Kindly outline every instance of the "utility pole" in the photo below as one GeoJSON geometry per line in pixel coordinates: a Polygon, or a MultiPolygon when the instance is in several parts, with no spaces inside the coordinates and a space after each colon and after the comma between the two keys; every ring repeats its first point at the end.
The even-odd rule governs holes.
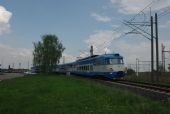
{"type": "Polygon", "coordinates": [[[136,74],[138,77],[138,67],[137,63],[138,59],[136,57],[136,74]]]}
{"type": "Polygon", "coordinates": [[[29,69],[29,59],[28,61],[28,71],[29,69]]]}
{"type": "Polygon", "coordinates": [[[163,71],[165,72],[166,71],[165,68],[165,61],[166,57],[165,59],[165,53],[168,52],[170,53],[170,51],[165,51],[165,47],[162,43],[162,61],[163,71]]]}
{"type": "Polygon", "coordinates": [[[13,62],[12,64],[12,68],[15,69],[14,66],[15,66],[13,62]]]}
{"type": "Polygon", "coordinates": [[[151,80],[153,83],[153,79],[154,73],[153,75],[154,67],[154,52],[153,47],[154,49],[153,40],[153,16],[151,16],[151,21],[150,19],[151,23],[151,80]]]}
{"type": "Polygon", "coordinates": [[[93,46],[91,46],[90,51],[90,56],[93,56],[93,46]]]}
{"type": "Polygon", "coordinates": [[[21,62],[19,62],[19,69],[21,69],[21,62]]]}
{"type": "Polygon", "coordinates": [[[63,56],[63,64],[65,64],[65,56],[63,56]]]}
{"type": "Polygon", "coordinates": [[[158,36],[158,20],[157,13],[155,13],[155,31],[156,45],[156,81],[159,81],[159,49],[158,36]]]}
{"type": "Polygon", "coordinates": [[[154,79],[154,74],[155,76],[154,67],[154,38],[156,42],[155,41],[156,59],[156,81],[159,81],[159,72],[158,74],[159,70],[159,49],[158,34],[158,17],[156,12],[155,15],[154,19],[153,18],[153,16],[150,16],[150,22],[138,22],[126,21],[123,23],[132,29],[132,32],[127,33],[127,34],[131,33],[140,34],[151,41],[151,80],[153,83],[154,79]],[[150,29],[151,33],[149,33],[143,29],[142,30],[142,26],[148,26],[152,27],[150,29]],[[155,35],[154,32],[154,23],[155,25],[155,35]],[[156,19],[155,20],[155,22],[152,20],[156,19]]]}
{"type": "Polygon", "coordinates": [[[136,75],[139,76],[139,60],[140,59],[136,58],[136,75]]]}
{"type": "Polygon", "coordinates": [[[161,47],[162,45],[162,64],[163,72],[165,72],[165,70],[164,65],[165,67],[164,62],[164,57],[165,59],[164,55],[164,51],[165,47],[162,43],[161,47]]]}

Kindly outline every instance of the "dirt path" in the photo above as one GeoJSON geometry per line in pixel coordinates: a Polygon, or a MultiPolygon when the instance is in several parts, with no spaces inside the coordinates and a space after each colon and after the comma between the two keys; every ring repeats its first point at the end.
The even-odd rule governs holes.
{"type": "Polygon", "coordinates": [[[0,76],[0,80],[13,79],[11,78],[22,77],[25,75],[22,73],[5,73],[1,75],[0,76]]]}

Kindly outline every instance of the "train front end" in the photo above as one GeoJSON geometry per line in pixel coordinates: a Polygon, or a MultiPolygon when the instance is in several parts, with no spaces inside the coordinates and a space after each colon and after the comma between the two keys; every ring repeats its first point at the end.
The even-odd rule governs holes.
{"type": "Polygon", "coordinates": [[[110,79],[116,79],[121,78],[125,76],[125,69],[126,71],[124,64],[123,57],[118,54],[106,54],[108,55],[104,55],[104,65],[100,65],[98,68],[100,69],[100,71],[104,72],[104,76],[110,79]]]}

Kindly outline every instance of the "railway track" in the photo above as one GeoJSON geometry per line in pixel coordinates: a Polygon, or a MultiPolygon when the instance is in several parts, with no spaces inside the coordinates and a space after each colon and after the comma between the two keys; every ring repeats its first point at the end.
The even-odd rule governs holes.
{"type": "Polygon", "coordinates": [[[75,76],[83,79],[84,79],[93,81],[98,82],[105,85],[115,88],[120,88],[121,90],[125,90],[132,91],[132,92],[142,96],[147,97],[151,99],[161,101],[170,102],[170,86],[159,85],[157,84],[145,83],[139,82],[135,82],[124,80],[119,80],[115,81],[101,78],[93,78],[87,77],[75,76]]]}
{"type": "Polygon", "coordinates": [[[168,86],[159,85],[147,83],[145,83],[139,82],[141,83],[137,82],[134,82],[122,80],[123,81],[117,81],[117,83],[126,84],[126,85],[130,85],[143,88],[148,89],[154,91],[161,92],[166,94],[170,94],[170,87],[168,86]]]}
{"type": "Polygon", "coordinates": [[[133,82],[125,80],[121,80],[115,81],[104,79],[99,79],[95,78],[94,80],[101,83],[112,87],[112,86],[118,88],[122,88],[120,89],[131,91],[142,96],[144,96],[150,98],[154,100],[170,102],[170,86],[167,86],[155,84],[147,83],[137,82],[133,82]]]}

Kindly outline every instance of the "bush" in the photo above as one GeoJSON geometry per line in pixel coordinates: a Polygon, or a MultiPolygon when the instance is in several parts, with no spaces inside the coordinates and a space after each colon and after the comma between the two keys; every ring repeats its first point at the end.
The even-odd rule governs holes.
{"type": "Polygon", "coordinates": [[[131,75],[135,74],[135,71],[132,69],[127,69],[127,75],[131,75]]]}

